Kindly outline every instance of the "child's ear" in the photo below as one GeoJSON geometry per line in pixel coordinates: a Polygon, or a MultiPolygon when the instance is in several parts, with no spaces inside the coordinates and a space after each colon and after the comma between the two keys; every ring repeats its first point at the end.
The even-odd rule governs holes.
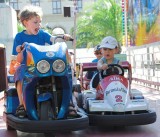
{"type": "Polygon", "coordinates": [[[116,51],[113,53],[117,54],[118,52],[118,48],[116,47],[114,51],[116,51]]]}
{"type": "Polygon", "coordinates": [[[22,23],[25,28],[27,24],[27,21],[25,19],[22,23]]]}

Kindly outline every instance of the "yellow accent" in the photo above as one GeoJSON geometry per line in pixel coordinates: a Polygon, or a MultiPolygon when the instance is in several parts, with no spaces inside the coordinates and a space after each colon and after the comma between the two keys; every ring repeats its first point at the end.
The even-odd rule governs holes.
{"type": "Polygon", "coordinates": [[[34,63],[32,54],[29,52],[27,52],[27,66],[34,66],[34,63]]]}

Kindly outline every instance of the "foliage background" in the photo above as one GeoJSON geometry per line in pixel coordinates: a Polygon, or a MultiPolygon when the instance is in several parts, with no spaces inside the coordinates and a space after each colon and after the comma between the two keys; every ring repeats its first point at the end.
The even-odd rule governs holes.
{"type": "Polygon", "coordinates": [[[98,0],[98,1],[94,3],[91,5],[86,6],[84,10],[80,13],[79,14],[77,21],[77,29],[76,33],[77,39],[76,46],[79,47],[89,47],[87,48],[93,47],[101,42],[102,39],[107,36],[114,36],[121,45],[122,33],[122,12],[120,4],[117,4],[115,0],[98,0]]]}

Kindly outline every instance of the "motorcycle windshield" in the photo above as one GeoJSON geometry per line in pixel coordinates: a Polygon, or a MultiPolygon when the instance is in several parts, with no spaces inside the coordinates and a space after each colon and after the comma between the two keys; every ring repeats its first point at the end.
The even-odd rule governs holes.
{"type": "Polygon", "coordinates": [[[28,65],[34,63],[32,62],[36,63],[40,60],[45,59],[58,59],[56,58],[64,60],[66,58],[65,53],[66,55],[67,46],[65,42],[60,42],[62,43],[57,43],[53,45],[38,45],[33,43],[29,43],[26,48],[28,56],[27,54],[27,63],[28,65]]]}

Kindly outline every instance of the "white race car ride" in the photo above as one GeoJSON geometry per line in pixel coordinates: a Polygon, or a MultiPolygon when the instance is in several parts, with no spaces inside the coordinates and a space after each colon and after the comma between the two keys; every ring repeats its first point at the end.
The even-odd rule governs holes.
{"type": "MultiPolygon", "coordinates": [[[[81,91],[76,98],[77,98],[77,102],[79,109],[83,110],[88,116],[89,118],[89,124],[95,126],[123,126],[144,125],[154,123],[156,120],[156,114],[157,113],[152,110],[150,110],[148,104],[147,100],[143,96],[142,92],[136,89],[131,89],[132,73],[131,69],[131,65],[126,61],[123,61],[121,66],[116,64],[112,64],[108,66],[110,67],[105,71],[97,72],[93,77],[90,82],[90,88],[88,89],[84,89],[83,86],[85,82],[84,78],[81,74],[81,84],[82,89],[81,91]],[[127,72],[127,77],[124,73],[126,74],[127,72]]],[[[92,71],[97,69],[96,64],[94,63],[82,63],[81,66],[81,73],[82,75],[84,70],[85,71],[92,71]]]]}

